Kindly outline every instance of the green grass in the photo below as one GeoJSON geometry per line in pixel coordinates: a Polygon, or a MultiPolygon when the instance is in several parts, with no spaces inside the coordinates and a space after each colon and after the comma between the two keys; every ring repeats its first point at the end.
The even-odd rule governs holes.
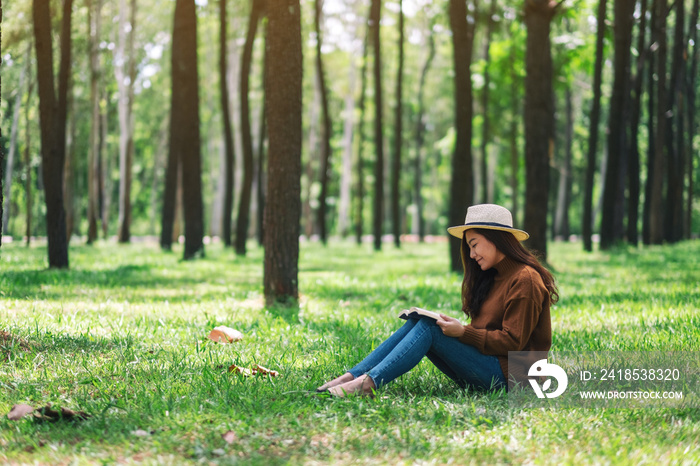
{"type": "MultiPolygon", "coordinates": [[[[458,316],[460,277],[447,272],[447,252],[444,244],[388,246],[380,253],[350,243],[302,244],[300,268],[300,309],[264,308],[262,296],[262,250],[253,247],[244,259],[217,245],[209,246],[205,259],[183,263],[180,252],[163,253],[154,245],[72,245],[70,271],[46,270],[45,247],[26,248],[13,242],[0,249],[0,329],[14,336],[0,341],[0,462],[20,464],[184,463],[307,464],[389,463],[690,464],[700,463],[700,413],[697,409],[593,410],[578,409],[518,410],[510,408],[504,395],[462,391],[427,362],[381,390],[375,399],[326,399],[305,393],[359,360],[402,323],[395,316],[400,309],[413,304],[458,316]],[[88,421],[51,423],[5,417],[15,403],[62,406],[92,414],[88,421]],[[232,345],[214,344],[205,337],[216,325],[228,325],[245,333],[245,340],[232,345]],[[280,378],[245,378],[226,372],[230,364],[248,367],[256,363],[280,371],[280,378]],[[232,430],[231,443],[221,436],[232,430]]],[[[700,350],[700,241],[668,246],[585,255],[578,244],[551,244],[550,259],[560,285],[561,300],[552,311],[555,350],[700,350]]]]}

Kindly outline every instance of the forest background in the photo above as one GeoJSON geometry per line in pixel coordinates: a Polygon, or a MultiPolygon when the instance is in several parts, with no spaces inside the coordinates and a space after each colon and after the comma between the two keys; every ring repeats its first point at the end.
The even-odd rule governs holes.
{"type": "MultiPolygon", "coordinates": [[[[377,250],[386,234],[395,240],[443,238],[446,225],[460,223],[467,204],[496,202],[512,209],[515,222],[534,234],[532,246],[545,254],[547,238],[581,238],[588,251],[597,233],[603,250],[619,244],[675,242],[699,231],[697,188],[697,54],[698,1],[641,0],[543,2],[531,0],[515,5],[497,1],[385,2],[302,1],[291,41],[299,48],[301,107],[282,131],[269,131],[283,106],[265,107],[265,86],[285,78],[265,71],[267,64],[286,63],[296,53],[277,55],[268,34],[291,29],[269,27],[284,2],[179,1],[163,5],[137,1],[53,1],[43,17],[31,1],[6,3],[2,21],[3,235],[18,239],[49,235],[49,266],[68,267],[68,243],[115,236],[124,243],[136,236],[158,236],[165,250],[184,235],[186,259],[203,253],[205,240],[221,240],[243,256],[249,237],[264,243],[262,207],[300,217],[299,234],[326,242],[330,236],[372,237],[377,250]],[[65,148],[65,155],[42,153],[40,124],[43,119],[41,80],[52,79],[58,73],[57,109],[65,138],[49,146],[65,148]],[[278,169],[296,179],[299,195],[268,196],[268,177],[278,169]],[[271,148],[275,137],[292,150],[289,158],[271,148]],[[284,143],[289,127],[295,143],[284,143]]],[[[290,221],[270,213],[268,229],[289,229],[290,221]]],[[[452,269],[460,267],[452,244],[452,269]]]]}

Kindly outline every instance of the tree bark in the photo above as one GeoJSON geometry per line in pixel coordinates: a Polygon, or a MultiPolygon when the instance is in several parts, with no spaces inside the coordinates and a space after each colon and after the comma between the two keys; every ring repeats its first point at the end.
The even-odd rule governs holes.
{"type": "Polygon", "coordinates": [[[252,191],[253,173],[254,166],[249,103],[249,83],[254,41],[263,6],[261,0],[252,0],[248,26],[248,30],[241,60],[240,94],[241,104],[241,133],[243,164],[243,178],[239,201],[239,205],[236,228],[235,248],[237,255],[245,255],[248,232],[252,191]]]}
{"type": "Polygon", "coordinates": [[[687,122],[687,127],[689,154],[687,164],[688,185],[686,199],[686,213],[684,239],[691,239],[692,227],[693,202],[694,188],[694,159],[696,152],[693,145],[693,137],[698,131],[696,114],[695,113],[697,92],[696,83],[699,56],[698,49],[699,50],[697,25],[700,11],[700,0],[694,0],[689,21],[690,39],[694,45],[693,47],[687,79],[688,99],[686,124],[687,122]]]}
{"type": "Polygon", "coordinates": [[[654,129],[654,149],[651,182],[649,224],[650,235],[648,240],[653,244],[659,244],[663,242],[664,234],[663,190],[667,156],[665,140],[667,103],[666,86],[666,71],[667,43],[666,36],[667,0],[656,0],[655,10],[652,17],[657,47],[655,60],[656,64],[656,74],[658,78],[656,90],[657,95],[656,104],[656,125],[654,129]]]}
{"type": "Polygon", "coordinates": [[[560,170],[560,174],[557,197],[557,204],[554,225],[555,237],[559,237],[566,241],[570,238],[569,212],[572,184],[572,175],[571,171],[573,147],[573,130],[574,122],[572,97],[570,88],[567,88],[565,92],[566,123],[564,149],[565,147],[565,154],[563,164],[560,170]]]}
{"type": "Polygon", "coordinates": [[[669,104],[671,116],[667,118],[667,142],[668,150],[667,191],[666,202],[665,239],[672,243],[680,241],[683,236],[683,219],[684,208],[683,203],[685,156],[685,139],[684,134],[685,124],[684,119],[685,115],[684,102],[686,98],[685,93],[685,66],[687,54],[687,38],[684,33],[685,21],[685,7],[683,1],[675,1],[675,16],[674,39],[672,54],[671,75],[671,81],[669,87],[669,104]]]}
{"type": "Polygon", "coordinates": [[[31,131],[29,131],[30,123],[30,101],[33,90],[33,82],[30,77],[28,85],[26,102],[24,115],[25,119],[25,142],[23,158],[24,162],[25,178],[26,213],[26,221],[25,230],[26,246],[29,247],[31,242],[32,224],[32,173],[30,157],[31,137],[31,131]]]}
{"type": "Polygon", "coordinates": [[[222,234],[224,245],[231,246],[234,181],[235,149],[234,150],[233,132],[229,104],[229,94],[227,78],[227,10],[226,5],[228,0],[219,0],[220,33],[219,54],[220,104],[221,102],[222,112],[225,159],[224,168],[224,196],[222,222],[222,234]]]}
{"type": "Polygon", "coordinates": [[[527,32],[525,94],[525,142],[526,178],[525,229],[531,236],[527,243],[529,247],[539,252],[545,261],[547,257],[547,216],[548,212],[550,176],[549,170],[553,149],[553,111],[552,66],[550,35],[551,21],[555,13],[556,6],[548,0],[525,0],[525,20],[527,32]]]}
{"type": "Polygon", "coordinates": [[[624,228],[624,183],[628,161],[628,134],[630,115],[630,94],[629,85],[630,77],[632,16],[635,4],[635,0],[614,0],[614,34],[615,38],[614,57],[614,73],[612,93],[610,101],[610,118],[608,124],[608,165],[603,190],[603,205],[600,234],[600,249],[608,249],[623,240],[624,228]]]}
{"type": "MultiPolygon", "coordinates": [[[[365,141],[365,133],[364,129],[365,125],[366,106],[365,106],[367,82],[367,71],[369,36],[369,18],[367,22],[368,27],[365,33],[363,48],[362,64],[360,73],[361,81],[360,87],[361,87],[359,103],[358,143],[356,167],[357,173],[357,180],[356,195],[357,203],[355,215],[355,238],[358,245],[362,244],[362,238],[364,230],[364,217],[363,219],[365,190],[364,183],[364,162],[363,149],[365,141]]],[[[371,6],[369,16],[371,19],[371,6]]]]}
{"type": "Polygon", "coordinates": [[[345,115],[343,137],[343,146],[342,169],[340,177],[340,189],[338,215],[338,230],[343,239],[348,235],[350,222],[351,193],[352,177],[353,147],[355,117],[356,58],[353,51],[350,56],[350,68],[348,72],[348,90],[345,100],[345,115]]]}
{"type": "Polygon", "coordinates": [[[136,8],[135,0],[131,0],[130,7],[129,31],[127,33],[127,5],[126,0],[120,0],[119,9],[119,29],[117,47],[115,55],[115,72],[119,91],[118,112],[120,130],[119,145],[119,161],[120,165],[118,239],[119,243],[128,243],[130,239],[132,170],[134,145],[133,136],[133,118],[132,114],[134,95],[135,68],[134,47],[135,21],[136,8]]]}
{"type": "Polygon", "coordinates": [[[163,228],[161,234],[161,244],[164,249],[171,249],[173,226],[175,216],[178,169],[181,173],[183,193],[183,207],[185,223],[185,236],[184,259],[188,260],[204,253],[203,240],[203,213],[201,183],[201,168],[197,58],[197,37],[195,0],[177,0],[175,7],[171,63],[172,85],[170,123],[170,142],[163,212],[163,228]]]}
{"type": "Polygon", "coordinates": [[[299,0],[280,0],[278,8],[269,8],[266,48],[265,71],[266,76],[265,91],[265,105],[269,130],[268,195],[264,214],[265,246],[264,269],[264,294],[267,305],[277,302],[298,303],[298,270],[301,194],[300,178],[301,172],[302,98],[302,78],[301,11],[299,0]]]}
{"type": "MultiPolygon", "coordinates": [[[[455,113],[456,140],[451,164],[452,170],[449,205],[448,221],[449,225],[458,225],[463,223],[466,210],[473,202],[473,193],[474,189],[471,142],[472,136],[473,94],[470,68],[472,57],[474,38],[474,24],[469,24],[467,20],[466,0],[450,0],[449,7],[449,15],[452,34],[454,77],[455,113]]],[[[455,271],[463,270],[460,251],[461,242],[455,239],[450,239],[450,270],[455,271]]]]}
{"type": "Polygon", "coordinates": [[[2,225],[0,229],[0,241],[2,236],[3,232],[7,233],[10,213],[12,180],[15,162],[15,154],[17,153],[19,120],[25,76],[28,74],[31,60],[31,50],[28,46],[26,57],[26,67],[21,69],[14,103],[12,107],[12,124],[10,134],[9,153],[7,157],[7,162],[5,166],[5,171],[2,177],[5,181],[0,194],[3,198],[8,200],[8,208],[3,208],[1,217],[2,219],[2,225]]]}
{"type": "Polygon", "coordinates": [[[33,13],[39,96],[39,103],[43,183],[46,194],[46,216],[49,268],[68,268],[69,264],[68,246],[66,234],[65,212],[63,204],[63,172],[65,160],[65,150],[68,78],[71,64],[71,26],[72,0],[65,0],[63,5],[62,26],[60,44],[61,56],[58,83],[58,94],[56,94],[53,71],[52,38],[50,10],[48,2],[37,0],[33,0],[33,13]]]}
{"type": "Polygon", "coordinates": [[[391,208],[392,212],[392,228],[395,246],[400,248],[401,220],[400,193],[400,180],[403,139],[403,102],[402,93],[403,79],[404,57],[404,25],[403,2],[399,0],[399,17],[398,26],[399,30],[398,49],[398,65],[396,81],[396,99],[394,129],[394,144],[392,162],[392,177],[391,196],[392,204],[391,208]]]}
{"type": "Polygon", "coordinates": [[[316,33],[316,58],[315,62],[321,100],[322,120],[320,167],[319,171],[321,188],[319,196],[319,204],[317,212],[317,217],[320,238],[324,245],[327,243],[327,202],[331,151],[330,142],[332,127],[329,111],[328,94],[328,90],[326,85],[321,50],[322,45],[321,22],[321,11],[322,9],[321,0],[315,0],[315,17],[314,21],[316,33]]]}
{"type": "Polygon", "coordinates": [[[89,139],[87,177],[88,184],[87,203],[87,218],[88,224],[87,243],[92,244],[97,238],[98,224],[100,208],[100,163],[102,143],[101,132],[101,120],[99,81],[100,72],[99,55],[99,46],[101,31],[101,18],[102,0],[90,0],[88,4],[88,23],[89,37],[88,41],[90,69],[90,91],[91,113],[91,125],[89,139]]]}
{"type": "Polygon", "coordinates": [[[381,14],[381,0],[371,0],[371,5],[369,26],[374,55],[374,104],[375,108],[374,131],[374,143],[376,155],[374,171],[375,183],[373,207],[373,222],[374,250],[381,251],[384,216],[384,179],[383,124],[383,113],[381,55],[380,22],[381,14]]]}
{"type": "Polygon", "coordinates": [[[487,203],[493,203],[493,189],[490,189],[491,186],[488,167],[489,168],[488,147],[490,136],[489,104],[490,78],[489,68],[491,39],[494,27],[493,15],[495,15],[497,4],[497,0],[491,0],[489,12],[488,16],[486,20],[487,26],[483,52],[485,61],[484,72],[484,82],[481,95],[481,109],[483,117],[481,142],[480,146],[481,158],[481,176],[482,186],[481,199],[487,203]]]}
{"type": "Polygon", "coordinates": [[[422,179],[423,157],[424,135],[426,127],[424,120],[425,107],[424,94],[426,79],[432,62],[435,56],[435,43],[432,28],[433,25],[431,20],[430,29],[428,35],[428,54],[422,68],[419,84],[417,98],[417,102],[418,108],[416,117],[415,140],[414,177],[414,202],[416,206],[416,223],[419,242],[423,242],[425,237],[424,205],[422,193],[422,179]]]}
{"type": "Polygon", "coordinates": [[[636,246],[638,242],[639,231],[638,227],[639,215],[640,180],[640,160],[638,131],[641,117],[641,101],[644,69],[647,54],[646,45],[646,17],[648,6],[648,0],[642,0],[640,20],[637,41],[637,49],[639,53],[637,58],[635,71],[631,87],[634,93],[631,101],[630,140],[628,182],[629,195],[628,202],[627,241],[631,244],[636,246]]]}
{"type": "Polygon", "coordinates": [[[592,238],[594,220],[593,215],[593,201],[594,179],[596,169],[601,106],[601,94],[605,28],[607,0],[598,0],[596,44],[593,89],[594,93],[591,112],[587,154],[587,161],[584,188],[584,203],[583,208],[582,231],[584,250],[589,252],[593,251],[592,238]]]}

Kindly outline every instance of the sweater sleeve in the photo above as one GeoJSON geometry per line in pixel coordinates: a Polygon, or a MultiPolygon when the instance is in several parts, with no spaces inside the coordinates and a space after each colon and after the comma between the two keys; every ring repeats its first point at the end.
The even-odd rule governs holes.
{"type": "Polygon", "coordinates": [[[474,346],[482,353],[488,355],[506,356],[509,351],[520,351],[524,349],[538,323],[542,308],[542,304],[544,296],[542,290],[530,280],[517,280],[505,300],[505,307],[500,328],[476,328],[471,324],[464,326],[464,332],[459,341],[474,346]]]}

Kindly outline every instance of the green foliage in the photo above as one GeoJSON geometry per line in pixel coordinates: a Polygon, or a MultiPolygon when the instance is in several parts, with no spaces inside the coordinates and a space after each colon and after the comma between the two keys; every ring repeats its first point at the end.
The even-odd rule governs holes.
{"type": "MultiPolygon", "coordinates": [[[[343,372],[401,325],[394,315],[405,306],[418,305],[458,316],[460,277],[447,272],[445,243],[410,245],[373,254],[369,245],[331,242],[328,247],[306,242],[301,249],[299,310],[262,307],[262,250],[251,244],[248,257],[242,258],[216,244],[208,246],[206,259],[184,263],[179,252],[163,253],[153,244],[116,245],[99,241],[94,247],[78,246],[71,250],[71,270],[46,270],[44,246],[27,248],[17,243],[4,244],[0,275],[0,463],[111,463],[115,462],[245,464],[321,463],[326,464],[421,462],[586,464],[693,463],[700,461],[700,415],[697,410],[511,410],[504,395],[462,391],[427,362],[380,391],[375,399],[332,400],[307,394],[324,381],[343,372]],[[41,423],[27,419],[11,422],[5,415],[15,403],[61,406],[87,412],[92,418],[82,422],[41,423]],[[227,373],[230,364],[248,367],[256,363],[281,372],[278,378],[247,378],[227,373]],[[205,337],[217,325],[233,326],[246,336],[234,345],[215,344],[205,337]]],[[[548,254],[563,296],[553,310],[554,350],[700,350],[700,272],[696,266],[700,242],[692,241],[670,246],[584,254],[578,244],[554,243],[548,254]]]]}

